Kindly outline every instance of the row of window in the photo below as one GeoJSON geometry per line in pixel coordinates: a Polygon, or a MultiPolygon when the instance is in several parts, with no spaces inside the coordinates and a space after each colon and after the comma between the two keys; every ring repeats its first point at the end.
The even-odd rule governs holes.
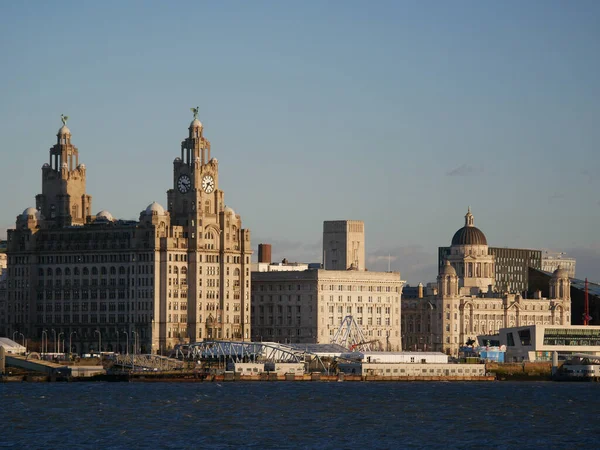
{"type": "Polygon", "coordinates": [[[141,314],[137,316],[129,316],[122,314],[83,314],[61,315],[57,314],[51,315],[38,314],[36,318],[36,322],[38,325],[53,326],[49,324],[71,324],[75,326],[82,324],[89,324],[102,323],[117,324],[115,323],[123,324],[124,326],[130,323],[147,323],[151,322],[151,316],[147,314],[141,314]]]}
{"type": "MultiPolygon", "coordinates": [[[[93,266],[91,270],[87,267],[80,268],[76,266],[72,270],[68,267],[64,268],[64,270],[59,267],[54,270],[49,267],[46,269],[42,268],[38,268],[38,277],[42,278],[45,276],[50,277],[54,276],[59,277],[63,276],[68,277],[72,275],[75,276],[90,276],[107,275],[116,276],[117,274],[122,276],[127,275],[132,275],[136,273],[136,266],[127,266],[127,269],[123,266],[116,267],[112,266],[108,267],[104,266],[99,267],[93,266]]],[[[153,274],[153,266],[144,264],[145,265],[138,265],[138,274],[153,274]]]]}

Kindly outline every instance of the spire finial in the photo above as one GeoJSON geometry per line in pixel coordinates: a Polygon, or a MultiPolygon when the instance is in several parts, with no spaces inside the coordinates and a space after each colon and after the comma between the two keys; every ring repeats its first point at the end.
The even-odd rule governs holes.
{"type": "Polygon", "coordinates": [[[61,120],[63,124],[63,126],[66,126],[67,120],[68,122],[69,117],[63,114],[61,114],[61,120]]]}
{"type": "Polygon", "coordinates": [[[470,227],[474,226],[474,220],[473,215],[472,215],[470,206],[469,205],[467,214],[465,216],[465,226],[470,227]]]}
{"type": "Polygon", "coordinates": [[[191,110],[193,113],[194,119],[195,121],[198,117],[199,108],[198,106],[194,108],[192,106],[191,110]]]}

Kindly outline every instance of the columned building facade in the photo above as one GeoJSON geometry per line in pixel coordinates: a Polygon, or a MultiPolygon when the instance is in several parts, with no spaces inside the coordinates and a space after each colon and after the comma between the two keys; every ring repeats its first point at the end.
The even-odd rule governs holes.
{"type": "Polygon", "coordinates": [[[167,210],[155,201],[141,212],[137,221],[116,220],[107,210],[91,215],[92,197],[86,193],[86,167],[79,162],[79,151],[71,142],[71,134],[64,119],[55,144],[50,150],[50,161],[42,166],[42,193],[36,197],[36,208],[28,208],[17,217],[15,229],[8,231],[6,294],[2,328],[9,334],[21,333],[38,348],[59,351],[71,341],[72,351],[83,352],[99,349],[109,351],[165,352],[178,343],[209,339],[250,339],[250,231],[242,228],[241,217],[224,204],[224,194],[219,185],[219,169],[217,160],[211,157],[210,143],[205,137],[196,111],[173,167],[173,186],[167,193],[167,210]]]}
{"type": "Polygon", "coordinates": [[[526,298],[517,293],[499,292],[495,285],[495,259],[489,252],[485,235],[475,226],[470,208],[465,218],[465,226],[455,233],[449,253],[439,271],[437,294],[402,301],[402,323],[404,350],[436,350],[457,356],[460,347],[475,342],[478,336],[496,334],[502,328],[535,324],[566,325],[571,323],[570,281],[566,270],[556,270],[552,276],[548,298],[543,298],[540,291],[533,293],[532,298],[526,298]]]}

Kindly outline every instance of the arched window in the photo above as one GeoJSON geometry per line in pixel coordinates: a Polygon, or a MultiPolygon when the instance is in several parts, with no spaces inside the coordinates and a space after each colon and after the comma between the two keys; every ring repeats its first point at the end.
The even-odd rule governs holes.
{"type": "Polygon", "coordinates": [[[100,273],[102,274],[100,275],[105,275],[107,274],[107,270],[106,267],[101,267],[100,273]]]}
{"type": "Polygon", "coordinates": [[[56,276],[62,276],[62,272],[60,268],[57,268],[55,272],[56,276]]]}
{"type": "Polygon", "coordinates": [[[48,268],[47,271],[47,276],[49,276],[49,277],[53,275],[53,272],[51,268],[48,268]]]}
{"type": "Polygon", "coordinates": [[[69,276],[71,275],[71,271],[70,268],[67,267],[65,270],[65,276],[69,276]]]}
{"type": "Polygon", "coordinates": [[[185,266],[181,268],[181,273],[182,275],[186,275],[187,273],[187,269],[185,266]]]}
{"type": "Polygon", "coordinates": [[[73,272],[75,276],[79,276],[80,274],[79,268],[77,267],[75,267],[73,272]]]}
{"type": "Polygon", "coordinates": [[[116,275],[116,268],[113,266],[111,266],[110,269],[110,275],[116,275]]]}
{"type": "Polygon", "coordinates": [[[179,272],[179,270],[177,266],[174,266],[174,274],[178,274],[179,272]]]}
{"type": "Polygon", "coordinates": [[[126,273],[125,268],[124,266],[120,266],[119,269],[119,273],[120,275],[124,275],[126,273]]]}
{"type": "Polygon", "coordinates": [[[86,267],[84,267],[83,270],[83,275],[85,276],[89,275],[89,269],[86,267]]]}
{"type": "Polygon", "coordinates": [[[39,268],[38,271],[38,276],[42,277],[44,276],[44,272],[43,268],[39,268]]]}

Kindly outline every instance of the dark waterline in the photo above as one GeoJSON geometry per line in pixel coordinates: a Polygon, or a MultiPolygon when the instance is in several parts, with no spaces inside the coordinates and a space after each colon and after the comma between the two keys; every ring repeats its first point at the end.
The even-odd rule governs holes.
{"type": "Polygon", "coordinates": [[[411,383],[235,382],[228,383],[0,383],[0,447],[27,448],[311,448],[325,449],[434,447],[459,448],[473,447],[510,448],[599,448],[600,384],[535,382],[447,383],[411,383]]]}

